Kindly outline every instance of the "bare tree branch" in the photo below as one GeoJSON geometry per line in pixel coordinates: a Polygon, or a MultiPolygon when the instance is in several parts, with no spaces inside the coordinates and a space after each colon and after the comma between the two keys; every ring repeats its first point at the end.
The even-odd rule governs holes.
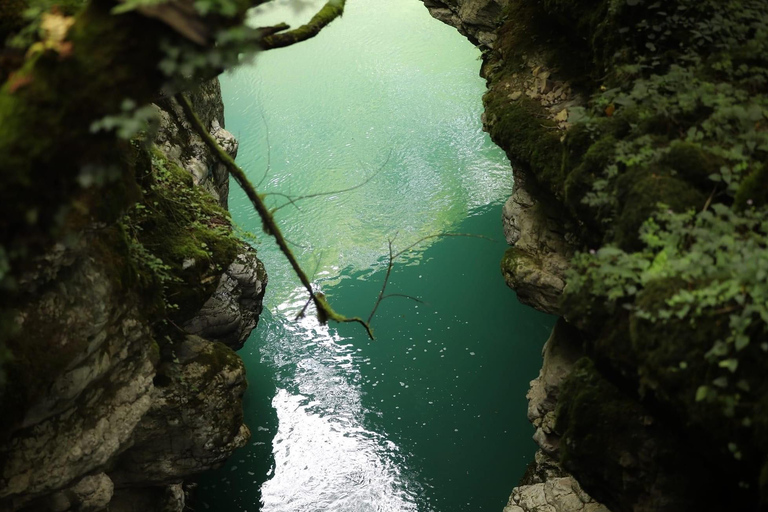
{"type": "Polygon", "coordinates": [[[382,297],[382,301],[388,298],[397,297],[406,298],[414,301],[420,303],[425,304],[425,301],[422,300],[416,297],[404,294],[394,293],[396,294],[389,294],[382,297]]]}
{"type": "Polygon", "coordinates": [[[393,253],[393,239],[388,240],[389,256],[387,268],[383,284],[373,308],[367,319],[367,323],[370,324],[381,302],[387,298],[394,297],[401,297],[410,299],[422,303],[424,302],[419,299],[405,294],[392,294],[384,295],[387,288],[395,260],[399,257],[408,252],[420,244],[431,239],[445,237],[464,237],[479,238],[491,241],[495,240],[481,235],[462,233],[437,233],[439,234],[429,235],[421,238],[397,253],[393,253]]]}
{"type": "Polygon", "coordinates": [[[180,93],[174,96],[180,104],[186,116],[194,129],[206,144],[226,167],[246,194],[262,220],[264,231],[274,238],[279,248],[289,262],[293,270],[308,293],[316,307],[319,321],[323,324],[330,320],[341,323],[358,323],[362,325],[371,339],[375,339],[369,323],[358,317],[346,317],[334,311],[323,294],[314,291],[308,277],[295,257],[274,218],[262,198],[257,192],[246,176],[244,172],[234,161],[218,144],[203,125],[186,96],[180,93]]]}
{"type": "Polygon", "coordinates": [[[391,156],[392,151],[391,150],[385,161],[379,168],[377,171],[360,183],[345,189],[310,194],[302,196],[290,196],[280,193],[271,192],[264,195],[279,195],[285,197],[290,202],[280,205],[272,210],[273,213],[278,211],[289,204],[293,204],[297,209],[301,209],[295,204],[296,201],[313,198],[338,194],[355,190],[364,186],[376,177],[384,168],[387,164],[391,156]]]}

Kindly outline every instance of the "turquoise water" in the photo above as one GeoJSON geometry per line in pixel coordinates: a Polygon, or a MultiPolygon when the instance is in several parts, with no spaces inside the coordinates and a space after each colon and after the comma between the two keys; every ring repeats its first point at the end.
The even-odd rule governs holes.
{"type": "MultiPolygon", "coordinates": [[[[271,276],[261,323],[240,354],[246,362],[250,386],[245,398],[246,420],[254,435],[250,443],[222,468],[201,480],[198,510],[235,511],[311,511],[500,511],[534,453],[524,393],[540,367],[540,351],[554,320],[519,304],[500,276],[499,263],[505,249],[499,211],[512,186],[509,162],[481,130],[483,80],[477,76],[479,52],[453,29],[433,20],[418,0],[349,0],[345,15],[316,38],[297,46],[260,54],[254,63],[221,78],[228,127],[241,141],[238,161],[278,210],[277,218],[316,287],[326,293],[337,312],[368,317],[384,280],[390,239],[396,252],[437,233],[471,233],[488,238],[430,237],[396,260],[386,293],[408,295],[420,301],[395,296],[382,302],[372,322],[377,339],[371,342],[358,324],[321,326],[311,315],[295,321],[307,297],[272,241],[260,233],[260,223],[242,194],[233,187],[229,206],[238,225],[261,235],[257,248],[271,276]]],[[[253,22],[262,26],[287,19],[293,25],[310,16],[322,2],[301,1],[257,11],[253,22]]]]}

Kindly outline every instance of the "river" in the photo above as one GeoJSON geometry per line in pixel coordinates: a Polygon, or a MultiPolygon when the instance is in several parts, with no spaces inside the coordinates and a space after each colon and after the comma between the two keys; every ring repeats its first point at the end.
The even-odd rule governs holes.
{"type": "MultiPolygon", "coordinates": [[[[253,433],[252,441],[221,469],[201,478],[198,509],[221,512],[256,511],[277,512],[499,511],[536,451],[526,413],[527,383],[539,373],[541,349],[554,319],[519,304],[500,276],[499,263],[505,249],[500,219],[501,206],[513,187],[509,161],[481,129],[483,81],[479,76],[479,51],[453,29],[433,19],[418,0],[348,0],[345,14],[316,38],[296,46],[260,54],[253,63],[221,77],[228,128],[240,139],[239,163],[278,210],[276,216],[301,263],[340,314],[368,317],[386,275],[390,240],[395,253],[423,240],[396,260],[386,293],[395,295],[380,303],[372,322],[376,338],[372,342],[358,324],[321,326],[311,313],[296,321],[307,296],[234,183],[229,203],[235,223],[258,236],[257,250],[270,275],[261,323],[240,353],[246,363],[250,386],[244,398],[246,421],[253,433]],[[435,236],[442,233],[466,233],[485,237],[435,236]]],[[[257,26],[287,21],[293,25],[306,21],[323,2],[296,0],[258,9],[253,16],[257,26]]]]}

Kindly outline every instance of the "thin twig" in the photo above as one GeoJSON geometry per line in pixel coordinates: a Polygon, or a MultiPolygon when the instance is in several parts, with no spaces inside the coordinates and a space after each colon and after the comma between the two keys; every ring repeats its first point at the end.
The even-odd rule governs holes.
{"type": "Polygon", "coordinates": [[[393,238],[388,240],[389,257],[387,269],[382,287],[373,308],[372,309],[367,320],[368,323],[370,323],[378,308],[383,299],[386,288],[389,282],[389,280],[393,266],[395,257],[393,254],[393,238]]]}
{"type": "Polygon", "coordinates": [[[302,196],[289,196],[281,193],[271,192],[264,195],[279,195],[288,199],[289,203],[285,203],[273,209],[273,214],[289,204],[293,204],[298,210],[298,206],[294,203],[297,201],[324,196],[334,195],[349,192],[355,190],[364,186],[376,177],[384,168],[387,164],[393,151],[391,149],[387,157],[387,158],[377,171],[360,183],[345,189],[343,189],[332,191],[315,193],[302,196]]]}
{"type": "Polygon", "coordinates": [[[484,239],[492,242],[496,242],[497,240],[486,236],[468,233],[446,233],[444,232],[426,236],[420,239],[397,253],[393,256],[396,258],[412,250],[413,248],[430,239],[436,238],[447,237],[466,237],[484,239]]]}
{"type": "Polygon", "coordinates": [[[265,137],[267,145],[267,165],[265,169],[264,174],[256,186],[258,189],[262,184],[267,177],[271,169],[271,146],[270,139],[269,126],[266,120],[263,107],[263,101],[260,97],[260,107],[259,109],[265,130],[265,137]]]}
{"type": "Polygon", "coordinates": [[[702,210],[702,212],[704,212],[709,208],[717,190],[717,185],[715,185],[712,192],[708,198],[702,210]]]}
{"type": "Polygon", "coordinates": [[[406,298],[422,304],[426,304],[424,303],[426,302],[416,297],[404,294],[394,293],[396,294],[389,294],[382,297],[382,300],[393,297],[397,297],[406,298]]]}
{"type": "Polygon", "coordinates": [[[411,250],[418,245],[430,239],[445,237],[466,237],[479,238],[491,241],[496,241],[488,237],[481,235],[462,233],[437,233],[439,234],[429,235],[421,238],[397,253],[393,253],[393,239],[388,240],[389,252],[389,258],[386,272],[383,284],[373,308],[367,320],[370,323],[382,301],[387,298],[396,296],[408,298],[420,302],[424,302],[412,296],[401,294],[392,294],[384,295],[386,291],[394,264],[394,260],[411,250]]]}
{"type": "Polygon", "coordinates": [[[358,317],[346,317],[335,312],[325,298],[324,294],[314,291],[310,282],[304,271],[294,255],[270,211],[246,176],[244,172],[234,161],[218,144],[203,125],[186,96],[179,92],[175,97],[197,133],[225,166],[246,194],[262,221],[265,232],[273,237],[279,248],[289,262],[294,272],[310,296],[317,309],[320,322],[324,324],[331,320],[341,323],[359,323],[365,328],[370,338],[375,339],[369,324],[358,317]]]}
{"type": "Polygon", "coordinates": [[[284,204],[277,208],[272,208],[272,213],[276,212],[280,208],[288,204],[292,204],[297,210],[301,211],[301,208],[294,202],[299,199],[280,192],[268,192],[261,195],[265,198],[272,195],[283,197],[288,200],[288,203],[284,203],[284,204]]]}

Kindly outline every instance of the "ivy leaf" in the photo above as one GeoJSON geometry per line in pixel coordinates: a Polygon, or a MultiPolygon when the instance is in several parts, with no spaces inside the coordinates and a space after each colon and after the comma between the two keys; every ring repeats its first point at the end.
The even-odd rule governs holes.
{"type": "Polygon", "coordinates": [[[718,365],[719,367],[728,369],[731,373],[734,373],[738,367],[739,363],[740,362],[736,359],[730,358],[732,359],[728,359],[721,361],[718,365]]]}
{"type": "Polygon", "coordinates": [[[749,337],[744,334],[740,334],[736,336],[735,343],[735,347],[737,351],[741,351],[749,345],[750,341],[749,337]]]}

